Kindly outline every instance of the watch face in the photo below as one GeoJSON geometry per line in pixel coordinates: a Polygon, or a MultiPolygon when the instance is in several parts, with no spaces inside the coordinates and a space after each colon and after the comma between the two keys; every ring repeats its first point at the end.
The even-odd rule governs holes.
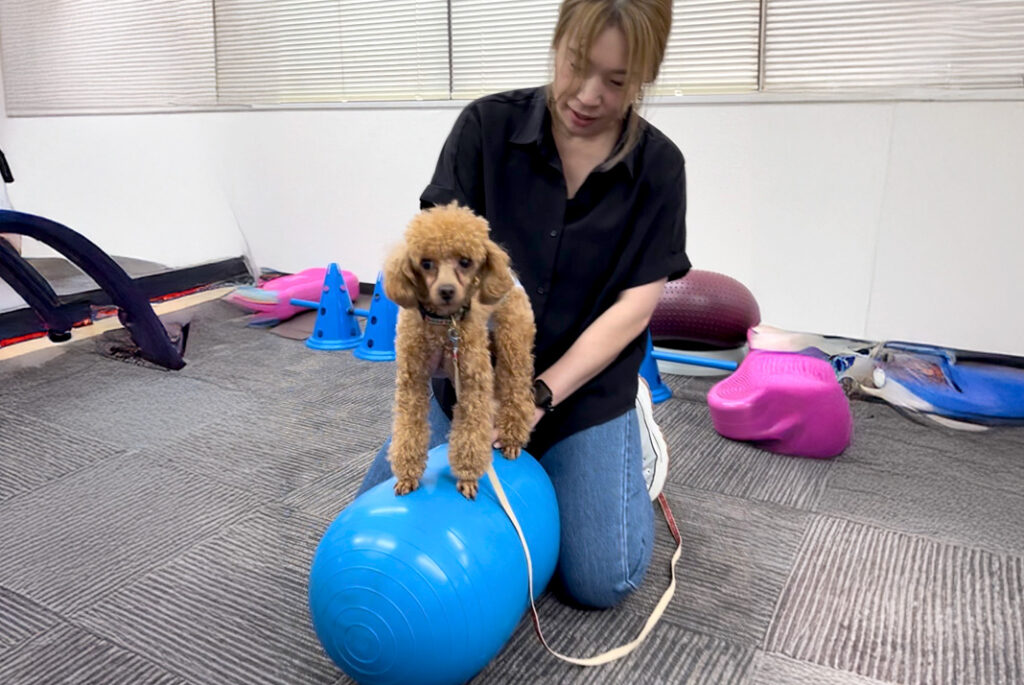
{"type": "Polygon", "coordinates": [[[533,387],[534,393],[535,405],[546,410],[550,410],[552,402],[552,393],[546,384],[540,380],[536,380],[533,387]]]}

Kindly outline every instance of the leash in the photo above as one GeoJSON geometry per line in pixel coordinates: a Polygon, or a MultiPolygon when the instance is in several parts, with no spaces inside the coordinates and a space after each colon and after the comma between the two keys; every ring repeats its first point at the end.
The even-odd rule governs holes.
{"type": "Polygon", "coordinates": [[[517,519],[510,505],[492,465],[488,465],[487,475],[503,509],[511,521],[519,537],[527,563],[530,608],[535,632],[543,645],[549,653],[562,660],[579,666],[597,666],[622,658],[636,649],[648,635],[660,619],[672,598],[676,587],[676,564],[681,555],[681,537],[676,523],[664,494],[659,494],[658,500],[670,531],[676,542],[676,548],[670,562],[670,582],[639,634],[631,642],[593,656],[583,658],[564,655],[551,648],[541,630],[539,615],[533,598],[534,594],[532,562],[527,542],[517,519]]]}
{"type": "MultiPolygon", "coordinates": [[[[676,543],[676,548],[670,561],[670,582],[638,635],[631,642],[593,656],[581,658],[564,655],[553,649],[547,641],[541,628],[539,615],[534,600],[533,571],[532,560],[526,538],[491,462],[487,470],[487,476],[505,513],[510,520],[519,538],[526,561],[528,577],[528,595],[533,626],[538,638],[549,653],[562,660],[580,666],[594,666],[609,663],[630,654],[643,642],[660,619],[674,595],[676,587],[676,565],[681,555],[682,548],[681,535],[664,493],[659,494],[657,499],[671,534],[676,543]]],[[[453,381],[458,398],[460,391],[458,357],[459,335],[456,317],[452,316],[448,332],[449,340],[452,344],[453,381]]]]}
{"type": "Polygon", "coordinates": [[[456,398],[461,397],[461,391],[459,379],[459,368],[458,359],[460,336],[456,318],[453,314],[451,318],[451,322],[447,332],[449,341],[452,347],[453,385],[454,385],[456,398]]]}

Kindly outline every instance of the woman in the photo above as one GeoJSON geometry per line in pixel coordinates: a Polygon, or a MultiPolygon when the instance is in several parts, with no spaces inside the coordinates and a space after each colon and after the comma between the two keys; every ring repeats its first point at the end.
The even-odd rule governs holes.
{"type": "MultiPolygon", "coordinates": [[[[443,148],[432,181],[420,198],[423,207],[457,201],[489,219],[492,238],[506,249],[533,306],[537,325],[534,433],[527,451],[540,459],[554,485],[560,509],[562,535],[557,579],[571,598],[585,607],[612,607],[639,585],[650,561],[654,538],[653,513],[645,479],[636,404],[639,368],[645,353],[645,332],[666,281],[683,276],[690,267],[685,251],[685,180],[683,156],[668,138],[640,118],[635,109],[645,85],[656,79],[671,27],[671,0],[563,0],[554,34],[555,72],[551,85],[488,96],[469,105],[460,115],[443,148]]],[[[431,410],[432,446],[445,441],[454,398],[448,381],[438,381],[431,410]]],[[[384,447],[366,476],[360,492],[391,476],[384,447]]]]}

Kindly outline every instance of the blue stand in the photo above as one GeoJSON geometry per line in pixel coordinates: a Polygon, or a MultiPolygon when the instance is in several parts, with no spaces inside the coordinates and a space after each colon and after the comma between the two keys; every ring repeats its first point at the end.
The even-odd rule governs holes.
{"type": "Polygon", "coordinates": [[[355,316],[355,310],[337,264],[331,263],[326,274],[321,298],[319,303],[295,299],[290,300],[295,305],[316,308],[318,312],[313,333],[306,341],[307,347],[318,350],[335,350],[350,349],[359,345],[362,335],[359,324],[355,316]]]}
{"type": "Polygon", "coordinates": [[[703,367],[729,371],[735,371],[738,367],[738,363],[730,360],[714,359],[674,352],[654,351],[650,353],[654,360],[658,360],[703,367]]]}
{"type": "Polygon", "coordinates": [[[713,359],[673,352],[654,351],[652,338],[648,330],[646,355],[641,365],[640,374],[647,382],[651,390],[653,403],[659,403],[670,398],[672,394],[671,390],[663,383],[657,365],[657,360],[730,371],[735,371],[738,367],[738,363],[730,360],[713,359]]]}
{"type": "Polygon", "coordinates": [[[640,369],[640,374],[646,381],[650,389],[653,403],[659,403],[669,399],[672,395],[672,391],[663,382],[660,376],[655,358],[654,358],[652,337],[648,329],[647,336],[647,343],[646,354],[640,369]]]}
{"type": "Polygon", "coordinates": [[[354,352],[354,356],[360,359],[370,361],[394,361],[396,357],[395,350],[395,343],[398,309],[397,305],[386,297],[383,286],[383,274],[379,272],[374,288],[370,310],[364,314],[360,309],[355,312],[366,317],[366,324],[361,344],[354,352]]]}

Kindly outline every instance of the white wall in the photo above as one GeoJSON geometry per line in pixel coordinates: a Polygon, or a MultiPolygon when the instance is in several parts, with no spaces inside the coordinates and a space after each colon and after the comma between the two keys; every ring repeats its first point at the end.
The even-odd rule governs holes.
{"type": "MultiPolygon", "coordinates": [[[[1024,355],[1024,281],[1021,277],[1024,231],[1024,102],[799,103],[651,105],[647,117],[674,139],[687,157],[689,184],[689,251],[696,268],[723,272],[743,282],[756,295],[765,322],[789,329],[876,339],[900,339],[1024,355]]],[[[175,266],[242,254],[244,235],[258,265],[293,271],[334,261],[372,283],[382,258],[414,211],[458,107],[435,107],[0,119],[0,140],[18,179],[8,190],[15,208],[51,217],[81,231],[112,254],[151,259],[175,266]]]]}
{"type": "Polygon", "coordinates": [[[690,245],[695,265],[733,275],[747,285],[758,299],[765,321],[785,328],[874,339],[900,339],[1024,355],[1024,277],[1024,102],[1003,101],[666,106],[651,113],[651,119],[680,145],[687,155],[690,184],[690,245]]]}

